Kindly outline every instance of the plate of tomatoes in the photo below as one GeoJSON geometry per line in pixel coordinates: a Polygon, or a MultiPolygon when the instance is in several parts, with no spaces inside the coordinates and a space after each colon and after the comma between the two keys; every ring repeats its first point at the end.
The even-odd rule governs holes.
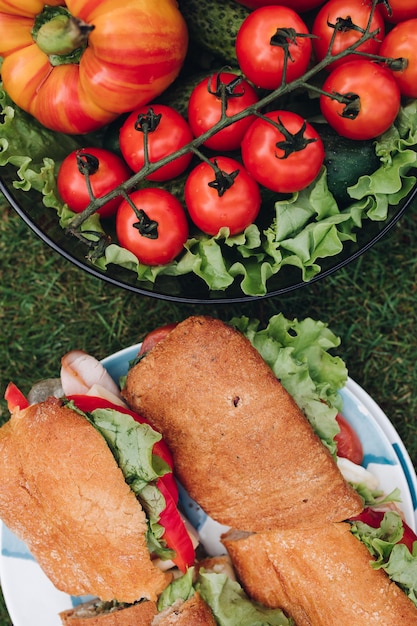
{"type": "Polygon", "coordinates": [[[338,0],[265,3],[260,0],[218,0],[165,2],[148,37],[148,59],[144,60],[144,50],[126,49],[126,17],[139,28],[154,9],[132,4],[129,17],[115,3],[80,5],[76,2],[58,0],[48,5],[39,2],[29,10],[0,2],[2,81],[0,93],[2,150],[0,154],[0,189],[13,208],[43,241],[83,270],[127,290],[167,300],[195,302],[232,302],[273,296],[297,289],[340,269],[382,238],[416,199],[417,92],[416,7],[397,0],[338,0]],[[62,46],[62,37],[54,39],[62,24],[71,24],[78,36],[62,46]],[[18,42],[8,36],[10,24],[19,24],[18,42]],[[28,81],[31,58],[36,69],[34,81],[28,81]],[[161,37],[170,32],[171,46],[161,37]]]}

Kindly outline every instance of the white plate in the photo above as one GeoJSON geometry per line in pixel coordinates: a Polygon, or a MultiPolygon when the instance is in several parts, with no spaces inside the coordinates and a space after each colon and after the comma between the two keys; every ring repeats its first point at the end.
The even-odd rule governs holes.
{"type": "MultiPolygon", "coordinates": [[[[417,477],[409,456],[397,433],[385,414],[368,394],[350,378],[341,393],[343,401],[343,413],[359,435],[364,449],[365,457],[364,465],[379,479],[381,488],[388,493],[397,486],[401,490],[403,511],[408,524],[415,530],[417,526],[417,477]]],[[[14,626],[62,626],[58,613],[79,603],[85,599],[72,597],[56,590],[29,553],[25,545],[14,536],[3,524],[1,530],[0,578],[7,607],[14,626]]],[[[218,525],[212,522],[197,505],[190,509],[190,519],[199,531],[201,540],[212,554],[219,549],[218,534],[219,530],[218,525]]],[[[104,359],[103,363],[115,380],[127,373],[129,362],[135,358],[140,345],[135,345],[104,359]]]]}

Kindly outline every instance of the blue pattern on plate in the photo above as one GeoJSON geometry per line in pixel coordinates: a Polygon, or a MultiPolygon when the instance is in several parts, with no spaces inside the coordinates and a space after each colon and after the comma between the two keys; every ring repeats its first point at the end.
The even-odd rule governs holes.
{"type": "Polygon", "coordinates": [[[414,486],[414,482],[412,476],[409,465],[407,461],[404,457],[401,447],[396,443],[392,443],[393,449],[394,449],[399,460],[407,481],[412,501],[414,510],[417,510],[417,494],[414,486]]]}

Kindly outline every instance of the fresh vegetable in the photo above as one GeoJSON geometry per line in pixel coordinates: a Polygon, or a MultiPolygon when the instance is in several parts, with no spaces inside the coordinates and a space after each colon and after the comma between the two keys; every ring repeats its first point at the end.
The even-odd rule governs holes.
{"type": "Polygon", "coordinates": [[[116,216],[116,228],[118,240],[122,246],[134,254],[140,262],[149,265],[167,264],[175,258],[182,250],[188,236],[188,225],[184,210],[180,202],[171,194],[165,190],[153,188],[145,188],[131,193],[128,200],[123,200],[119,206],[116,216]]]}
{"type": "Polygon", "coordinates": [[[381,11],[387,22],[396,23],[417,17],[417,6],[414,0],[386,0],[381,3],[381,11]]]}
{"type": "Polygon", "coordinates": [[[417,98],[417,17],[398,24],[387,34],[380,48],[380,54],[385,57],[405,60],[405,66],[400,69],[393,70],[393,75],[398,85],[402,95],[411,98],[417,98]]]}
{"type": "Polygon", "coordinates": [[[358,465],[361,465],[363,460],[363,448],[358,435],[340,412],[335,416],[340,430],[336,435],[335,440],[337,447],[337,453],[339,457],[346,458],[358,465]]]}
{"type": "Polygon", "coordinates": [[[7,386],[5,391],[4,398],[7,402],[7,405],[10,412],[17,408],[22,410],[29,406],[29,403],[26,397],[14,383],[10,382],[7,386]]]}
{"type": "Polygon", "coordinates": [[[86,133],[107,124],[119,114],[150,101],[163,91],[177,77],[185,58],[188,39],[186,25],[175,0],[162,0],[157,3],[133,0],[123,6],[116,0],[104,2],[97,0],[88,3],[77,0],[68,0],[65,4],[58,0],[49,3],[17,1],[11,4],[6,0],[0,0],[0,55],[4,57],[2,68],[2,78],[5,90],[17,105],[32,115],[48,128],[65,133],[86,133]]]}
{"type": "Polygon", "coordinates": [[[387,131],[394,122],[399,112],[401,101],[400,91],[390,70],[369,60],[359,59],[339,66],[330,73],[323,85],[323,91],[330,95],[321,95],[320,100],[321,110],[328,123],[341,135],[353,139],[363,140],[375,138],[387,131]],[[334,97],[338,94],[341,98],[334,97]]]}
{"type": "Polygon", "coordinates": [[[249,13],[248,9],[243,7],[233,0],[179,0],[179,8],[186,21],[191,42],[212,55],[221,59],[227,64],[232,66],[237,64],[235,41],[240,26],[249,13]]]}
{"type": "MultiPolygon", "coordinates": [[[[153,163],[167,157],[191,142],[193,137],[190,127],[184,118],[173,108],[165,105],[153,104],[136,109],[127,117],[120,130],[119,138],[121,151],[124,158],[133,171],[137,172],[148,162],[153,163]]],[[[146,177],[148,180],[159,181],[165,181],[176,177],[183,173],[189,165],[192,158],[192,151],[172,160],[146,177]]]]}
{"type": "Polygon", "coordinates": [[[318,132],[305,120],[295,113],[284,110],[277,110],[268,113],[254,122],[246,133],[242,142],[242,156],[244,164],[248,170],[256,180],[267,188],[280,193],[289,193],[296,192],[310,185],[318,175],[322,166],[324,158],[324,148],[318,132]]]}
{"type": "MultiPolygon", "coordinates": [[[[359,41],[368,26],[374,35],[359,45],[355,50],[368,54],[377,54],[385,34],[385,23],[378,6],[373,6],[372,0],[328,0],[319,10],[313,22],[312,33],[314,37],[312,41],[315,54],[319,62],[327,55],[329,48],[333,57],[359,41]]],[[[339,65],[357,58],[357,53],[344,56],[328,65],[326,69],[330,71],[339,65]]]]}
{"type": "Polygon", "coordinates": [[[270,90],[276,89],[281,85],[283,80],[290,82],[303,75],[308,68],[312,49],[312,44],[307,26],[298,14],[291,8],[280,6],[267,6],[255,10],[245,19],[239,30],[236,40],[236,52],[239,65],[244,75],[258,87],[270,90]]]}
{"type": "Polygon", "coordinates": [[[141,345],[138,356],[140,357],[150,350],[158,343],[163,340],[166,336],[177,324],[175,323],[171,323],[165,325],[161,327],[156,328],[149,332],[145,337],[141,345]]]}
{"type": "MultiPolygon", "coordinates": [[[[351,522],[358,521],[371,527],[377,529],[379,529],[385,517],[385,511],[369,507],[366,507],[360,515],[351,518],[351,522]]],[[[411,554],[413,551],[413,545],[417,540],[417,535],[403,519],[402,524],[403,533],[396,543],[401,543],[407,546],[411,554]]],[[[392,518],[396,521],[397,521],[397,518],[392,518]]]]}
{"type": "Polygon", "coordinates": [[[318,7],[325,2],[322,0],[235,0],[240,4],[249,8],[254,9],[265,6],[274,5],[279,5],[283,6],[290,7],[296,11],[301,13],[318,7]]]}
{"type": "MultiPolygon", "coordinates": [[[[95,198],[102,196],[129,179],[131,171],[124,161],[110,151],[93,147],[88,147],[70,153],[62,162],[57,175],[57,187],[59,195],[72,211],[80,214],[91,202],[90,189],[95,198]]],[[[122,199],[119,195],[105,204],[97,211],[102,218],[108,218],[114,215],[122,199]]]]}
{"type": "Polygon", "coordinates": [[[220,156],[211,158],[209,162],[203,161],[193,169],[189,175],[185,185],[185,202],[192,221],[204,232],[215,236],[223,228],[227,228],[232,236],[242,232],[256,220],[261,204],[261,196],[258,184],[240,163],[228,157],[220,156]]]}
{"type": "MultiPolygon", "coordinates": [[[[214,73],[202,80],[194,89],[189,98],[187,115],[191,129],[195,137],[199,137],[208,131],[222,119],[222,115],[230,117],[244,110],[258,101],[258,94],[251,84],[240,75],[225,71],[214,73]]],[[[254,120],[254,115],[249,115],[235,122],[209,138],[202,144],[214,151],[232,150],[238,150],[245,133],[254,120]]]]}

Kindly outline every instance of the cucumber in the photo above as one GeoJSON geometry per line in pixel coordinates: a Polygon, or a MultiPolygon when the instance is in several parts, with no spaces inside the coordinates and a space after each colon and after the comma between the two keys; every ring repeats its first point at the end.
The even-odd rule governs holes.
{"type": "Polygon", "coordinates": [[[362,175],[370,175],[379,168],[381,164],[380,160],[376,154],[373,140],[352,140],[341,136],[327,124],[314,124],[323,142],[325,150],[325,157],[324,164],[327,169],[327,181],[328,187],[339,204],[344,205],[350,204],[352,200],[346,191],[347,187],[354,185],[362,175]]]}
{"type": "Polygon", "coordinates": [[[209,52],[223,60],[228,64],[237,65],[235,46],[236,37],[241,24],[251,11],[233,0],[179,0],[179,8],[187,24],[190,41],[200,46],[209,52]]]}

